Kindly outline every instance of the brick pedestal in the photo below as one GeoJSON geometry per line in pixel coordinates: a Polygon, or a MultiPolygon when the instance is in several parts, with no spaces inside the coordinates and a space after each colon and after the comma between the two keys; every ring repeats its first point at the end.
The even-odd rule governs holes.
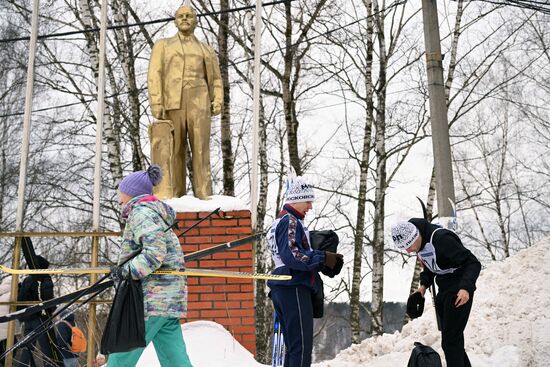
{"type": "MultiPolygon", "coordinates": [[[[208,277],[188,277],[188,312],[187,317],[184,321],[209,320],[216,322],[222,325],[246,348],[255,355],[254,289],[252,280],[208,277]]],[[[196,228],[185,234],[180,240],[185,254],[251,235],[251,211],[237,211],[220,212],[220,216],[214,216],[203,222],[196,228]]],[[[253,272],[252,244],[246,244],[239,247],[221,252],[186,264],[190,268],[197,268],[253,272]]],[[[177,213],[177,219],[184,219],[180,223],[180,227],[185,229],[207,215],[207,212],[177,213]]]]}

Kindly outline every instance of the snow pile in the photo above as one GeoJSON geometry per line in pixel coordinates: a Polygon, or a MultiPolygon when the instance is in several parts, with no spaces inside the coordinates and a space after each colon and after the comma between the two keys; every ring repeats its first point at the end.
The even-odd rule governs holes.
{"type": "MultiPolygon", "coordinates": [[[[546,367],[550,365],[550,280],[550,238],[533,247],[525,250],[502,262],[490,264],[482,273],[478,281],[471,315],[466,331],[466,348],[472,365],[478,367],[546,367]]],[[[341,352],[334,360],[321,362],[313,366],[320,367],[373,367],[406,366],[415,340],[431,346],[444,356],[440,346],[440,334],[437,329],[434,311],[431,302],[427,299],[424,315],[405,326],[401,332],[368,339],[341,352]]],[[[238,343],[221,325],[206,320],[184,324],[182,328],[189,355],[194,367],[262,367],[245,348],[238,343]]],[[[158,367],[159,363],[151,343],[137,365],[143,367],[158,367]]]]}
{"type": "MultiPolygon", "coordinates": [[[[182,325],[182,330],[187,349],[188,354],[192,363],[193,367],[258,367],[263,366],[254,360],[254,356],[239,343],[232,336],[224,327],[214,322],[206,321],[194,321],[182,325]]],[[[137,367],[156,367],[160,365],[152,343],[150,343],[139,360],[137,367]]]]}
{"type": "MultiPolygon", "coordinates": [[[[537,245],[519,252],[512,257],[502,262],[492,263],[482,272],[478,281],[471,315],[465,334],[467,352],[473,366],[480,367],[545,367],[550,365],[550,281],[550,237],[537,245]]],[[[440,334],[437,330],[434,311],[431,303],[427,302],[424,315],[405,326],[401,333],[387,334],[366,340],[343,351],[333,360],[317,364],[318,367],[359,367],[406,366],[414,341],[419,341],[434,348],[443,356],[440,346],[440,334]]]]}
{"type": "Polygon", "coordinates": [[[177,212],[209,212],[218,208],[222,211],[230,211],[249,210],[250,208],[240,199],[232,196],[214,195],[207,200],[202,200],[190,195],[186,195],[179,198],[175,198],[163,200],[177,212]]]}

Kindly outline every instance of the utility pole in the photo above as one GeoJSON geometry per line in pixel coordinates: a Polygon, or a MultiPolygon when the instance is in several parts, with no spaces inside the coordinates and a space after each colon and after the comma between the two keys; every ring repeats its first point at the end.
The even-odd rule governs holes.
{"type": "Polygon", "coordinates": [[[437,8],[437,0],[422,0],[422,6],[428,86],[434,162],[435,168],[438,215],[442,225],[448,228],[454,228],[454,207],[455,200],[451,152],[450,145],[448,120],[444,86],[442,60],[437,8]]]}

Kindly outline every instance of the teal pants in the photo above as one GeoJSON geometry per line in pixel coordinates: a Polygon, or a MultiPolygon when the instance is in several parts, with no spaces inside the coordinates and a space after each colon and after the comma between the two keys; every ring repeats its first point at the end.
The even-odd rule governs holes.
{"type": "MultiPolygon", "coordinates": [[[[186,352],[186,346],[183,337],[180,324],[179,319],[173,317],[151,316],[145,320],[146,342],[147,346],[152,341],[160,363],[161,367],[193,367],[186,352]]],[[[145,348],[139,348],[128,352],[114,353],[109,355],[107,367],[134,367],[138,361],[145,348]]]]}

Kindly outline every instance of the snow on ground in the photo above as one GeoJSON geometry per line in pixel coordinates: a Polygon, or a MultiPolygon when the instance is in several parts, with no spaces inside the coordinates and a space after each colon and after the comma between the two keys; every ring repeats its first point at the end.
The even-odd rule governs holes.
{"type": "MultiPolygon", "coordinates": [[[[222,326],[214,322],[208,321],[194,321],[182,325],[182,329],[189,357],[194,367],[256,367],[263,366],[254,360],[253,355],[234,339],[230,333],[222,326]]],[[[146,349],[138,362],[137,367],[156,367],[160,366],[152,342],[146,349]]]]}
{"type": "MultiPolygon", "coordinates": [[[[546,367],[550,365],[550,237],[537,245],[521,251],[505,261],[491,264],[483,271],[477,283],[478,289],[475,294],[472,312],[465,334],[467,351],[473,366],[480,367],[546,367]]],[[[314,367],[373,367],[406,366],[414,341],[419,341],[434,348],[443,356],[440,346],[440,334],[437,329],[434,312],[431,302],[427,301],[423,316],[404,326],[402,332],[368,339],[339,353],[334,360],[317,363],[314,367]]],[[[262,367],[247,350],[234,340],[228,331],[216,323],[205,321],[196,321],[182,326],[189,354],[194,367],[262,367]]],[[[160,366],[151,344],[144,353],[137,366],[152,367],[160,366]]]]}
{"type": "MultiPolygon", "coordinates": [[[[472,311],[465,333],[466,349],[473,366],[480,367],[548,367],[550,363],[550,237],[537,245],[521,251],[502,262],[491,263],[481,274],[478,280],[472,311]]],[[[426,308],[422,317],[404,326],[401,333],[387,334],[374,338],[370,338],[341,352],[334,360],[318,363],[316,367],[359,367],[406,366],[414,342],[419,341],[434,348],[443,356],[440,346],[440,335],[437,329],[434,310],[431,303],[426,302],[426,308]]]]}
{"type": "Polygon", "coordinates": [[[179,198],[175,198],[163,200],[177,212],[209,212],[218,208],[222,211],[230,211],[249,210],[250,208],[240,199],[232,196],[216,195],[211,196],[208,200],[202,200],[190,195],[186,195],[179,198]]]}

